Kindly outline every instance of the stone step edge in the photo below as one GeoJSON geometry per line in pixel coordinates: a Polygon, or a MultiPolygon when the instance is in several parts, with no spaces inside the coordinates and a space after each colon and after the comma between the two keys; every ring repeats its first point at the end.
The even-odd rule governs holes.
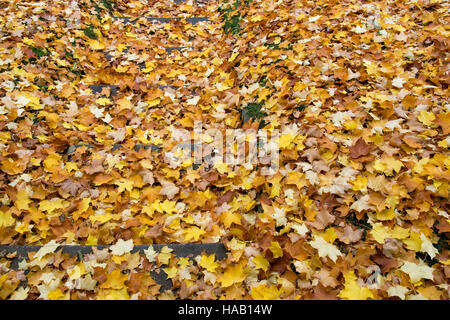
{"type": "MultiPolygon", "coordinates": [[[[101,93],[102,89],[108,86],[111,90],[111,96],[116,96],[120,88],[120,86],[119,85],[109,84],[87,84],[87,85],[91,90],[93,94],[97,94],[101,93]]],[[[163,85],[165,86],[160,85],[158,86],[153,86],[149,88],[164,90],[168,88],[175,90],[178,90],[182,88],[186,88],[189,86],[183,86],[163,85]]]]}
{"type": "MultiPolygon", "coordinates": [[[[204,243],[202,244],[188,243],[186,244],[162,244],[140,245],[135,245],[131,252],[142,252],[151,246],[155,251],[159,252],[164,246],[173,249],[173,254],[177,257],[184,257],[197,256],[204,252],[207,254],[215,254],[215,260],[221,260],[226,258],[226,250],[222,243],[204,243]]],[[[27,255],[28,252],[36,252],[44,246],[11,245],[0,245],[0,258],[6,256],[6,254],[16,252],[17,254],[12,260],[10,268],[14,270],[17,270],[19,266],[19,260],[28,258],[27,255]]],[[[63,253],[67,253],[72,256],[76,256],[80,259],[79,254],[87,254],[92,253],[92,248],[95,247],[102,250],[113,245],[59,245],[55,251],[62,248],[63,253]]],[[[157,284],[161,285],[161,291],[166,291],[171,289],[173,284],[171,279],[167,279],[167,275],[161,267],[158,272],[151,270],[150,274],[157,284]]],[[[22,281],[20,285],[23,286],[27,286],[26,281],[22,281]]]]}
{"type": "Polygon", "coordinates": [[[211,20],[207,17],[196,17],[198,16],[190,17],[159,17],[147,16],[135,17],[113,16],[112,19],[115,20],[122,20],[126,23],[133,23],[138,20],[142,18],[143,18],[150,21],[154,21],[162,23],[168,23],[174,20],[185,20],[189,23],[195,24],[199,22],[208,22],[211,20]]]}
{"type": "MultiPolygon", "coordinates": [[[[171,54],[174,51],[178,51],[183,52],[183,50],[188,49],[185,51],[192,50],[195,48],[192,46],[169,46],[164,48],[167,54],[171,54]]],[[[110,61],[115,57],[109,53],[105,53],[105,58],[109,61],[110,61]]],[[[145,63],[141,63],[140,66],[141,69],[145,68],[145,63]]],[[[123,51],[126,53],[127,48],[123,51]]]]}
{"type": "MultiPolygon", "coordinates": [[[[187,257],[190,255],[199,255],[203,252],[209,254],[216,253],[216,258],[219,260],[226,258],[226,249],[222,243],[186,243],[184,244],[171,243],[167,244],[159,244],[137,245],[133,245],[132,253],[138,252],[142,252],[152,246],[154,250],[158,252],[164,247],[168,247],[173,250],[173,254],[178,257],[187,257]]],[[[109,245],[82,245],[60,244],[55,250],[62,249],[63,253],[67,253],[71,255],[77,255],[79,252],[83,254],[92,253],[92,248],[96,248],[102,250],[113,246],[113,244],[109,245]]],[[[44,246],[42,245],[0,245],[0,257],[6,254],[16,252],[18,256],[24,257],[28,252],[36,252],[44,246]]]]}

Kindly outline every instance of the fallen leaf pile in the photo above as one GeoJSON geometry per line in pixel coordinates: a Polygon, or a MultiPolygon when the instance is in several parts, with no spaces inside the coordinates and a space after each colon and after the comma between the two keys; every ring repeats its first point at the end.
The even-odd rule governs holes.
{"type": "Polygon", "coordinates": [[[0,1],[0,245],[45,245],[13,268],[14,254],[0,255],[0,299],[449,299],[450,174],[449,51],[448,2],[437,0],[395,1],[265,1],[261,0],[196,2],[83,0],[75,1],[0,1]],[[214,145],[213,130],[260,129],[279,132],[279,170],[271,175],[262,174],[263,164],[247,166],[207,162],[195,166],[191,157],[184,157],[177,128],[192,132],[197,121],[203,124],[202,149],[211,154],[214,145]],[[179,258],[168,249],[132,252],[133,245],[222,242],[228,251],[226,259],[218,260],[213,253],[179,258]],[[58,244],[114,245],[77,258],[57,250],[58,244]],[[154,281],[153,272],[164,272],[173,283],[169,291],[154,281]]]}

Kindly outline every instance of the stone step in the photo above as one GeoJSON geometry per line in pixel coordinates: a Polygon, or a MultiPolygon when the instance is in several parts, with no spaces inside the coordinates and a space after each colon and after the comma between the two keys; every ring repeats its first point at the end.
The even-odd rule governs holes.
{"type": "Polygon", "coordinates": [[[114,15],[113,20],[119,20],[125,23],[134,23],[141,19],[144,19],[152,23],[169,23],[173,21],[180,20],[185,20],[189,23],[194,24],[196,24],[200,22],[208,22],[210,18],[206,17],[154,17],[150,16],[140,17],[123,17],[115,16],[114,15]]]}
{"type": "MultiPolygon", "coordinates": [[[[134,151],[139,152],[141,148],[145,150],[147,150],[151,149],[151,151],[155,151],[160,152],[162,151],[162,147],[159,145],[136,144],[135,144],[133,148],[134,151]]],[[[95,146],[91,144],[78,144],[70,146],[66,151],[65,154],[69,155],[74,152],[79,148],[81,147],[85,147],[91,149],[95,149],[95,146]]],[[[109,152],[113,152],[118,150],[122,148],[122,144],[114,144],[109,152]]]]}
{"type": "MultiPolygon", "coordinates": [[[[165,50],[167,54],[171,54],[174,51],[180,51],[180,52],[186,49],[191,49],[194,47],[188,46],[167,46],[169,47],[164,47],[164,51],[165,50]]],[[[113,55],[109,53],[105,53],[105,57],[109,62],[113,61],[114,57],[113,55]]],[[[141,69],[145,68],[145,63],[140,64],[140,66],[141,69]]],[[[126,54],[126,51],[125,52],[126,54]]]]}
{"type": "MultiPolygon", "coordinates": [[[[206,243],[202,244],[190,243],[185,244],[162,244],[140,245],[135,245],[131,253],[139,252],[143,254],[149,247],[153,247],[156,252],[160,252],[163,247],[167,247],[174,250],[171,252],[178,258],[184,257],[193,258],[202,254],[215,254],[216,260],[221,260],[226,258],[226,250],[222,243],[206,243]]],[[[41,246],[13,245],[0,245],[0,258],[4,257],[11,261],[10,268],[14,270],[19,269],[19,261],[28,260],[28,253],[36,252],[43,247],[41,246]],[[6,256],[15,253],[16,253],[15,257],[9,258],[6,256]]],[[[69,254],[71,256],[76,256],[80,261],[83,255],[93,253],[92,248],[100,250],[106,249],[110,247],[110,245],[61,245],[54,251],[61,249],[63,253],[69,254]]],[[[172,286],[172,280],[167,278],[167,274],[161,269],[158,271],[153,269],[150,273],[155,282],[161,286],[162,291],[170,290],[172,286]]]]}
{"type": "MultiPolygon", "coordinates": [[[[133,148],[134,151],[139,152],[141,148],[142,149],[147,150],[151,149],[151,151],[155,151],[160,152],[162,151],[162,146],[160,145],[144,144],[135,144],[133,148]]],[[[79,148],[81,147],[85,147],[91,149],[95,149],[95,146],[91,144],[77,144],[69,147],[65,152],[66,155],[69,155],[74,152],[79,148]]],[[[176,146],[183,149],[190,149],[191,152],[198,149],[200,146],[196,144],[181,143],[176,146]]],[[[122,148],[122,144],[114,144],[110,151],[113,152],[122,148]]]]}
{"type": "MultiPolygon", "coordinates": [[[[101,93],[104,87],[109,87],[111,91],[111,96],[116,96],[119,91],[119,86],[115,85],[107,84],[91,84],[93,85],[89,85],[89,87],[92,91],[94,94],[101,93]]],[[[173,86],[156,86],[155,88],[163,90],[167,88],[170,88],[176,90],[180,88],[181,87],[173,86]]]]}

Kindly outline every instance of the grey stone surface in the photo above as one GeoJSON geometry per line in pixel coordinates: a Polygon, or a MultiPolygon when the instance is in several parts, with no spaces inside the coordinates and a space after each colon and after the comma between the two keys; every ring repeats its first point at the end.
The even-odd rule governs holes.
{"type": "Polygon", "coordinates": [[[90,144],[76,144],[71,146],[67,149],[66,154],[70,154],[76,151],[77,148],[85,146],[85,147],[90,148],[94,148],[94,146],[90,144]]]}
{"type": "MultiPolygon", "coordinates": [[[[155,251],[160,252],[162,248],[166,246],[173,249],[173,254],[178,257],[187,257],[192,258],[199,255],[203,252],[207,254],[215,254],[216,260],[221,260],[226,258],[226,250],[222,243],[206,243],[204,244],[188,243],[186,244],[163,244],[141,245],[135,245],[132,251],[133,253],[138,251],[142,253],[151,246],[155,251]]],[[[11,268],[14,269],[18,269],[19,262],[28,258],[28,252],[36,252],[43,246],[0,245],[0,257],[4,257],[6,254],[17,252],[16,256],[12,259],[11,268]]],[[[94,247],[100,250],[110,247],[110,245],[60,245],[57,250],[62,249],[63,253],[67,253],[73,256],[77,256],[79,260],[83,256],[81,255],[92,253],[92,248],[94,247]]],[[[161,285],[161,291],[171,290],[172,286],[172,281],[167,279],[167,275],[161,268],[156,271],[150,271],[152,277],[157,283],[161,285]]]]}
{"type": "MultiPolygon", "coordinates": [[[[166,246],[173,249],[173,253],[178,257],[187,257],[201,254],[203,251],[209,254],[215,253],[217,258],[220,260],[226,257],[225,247],[220,243],[187,243],[185,244],[162,244],[140,245],[135,245],[132,252],[142,252],[150,247],[153,247],[155,251],[159,252],[162,248],[166,246]]],[[[5,255],[5,254],[17,252],[17,257],[25,258],[29,252],[36,252],[43,246],[13,245],[0,245],[0,257],[5,255]]],[[[57,250],[62,249],[63,252],[72,255],[77,255],[79,252],[83,254],[92,253],[92,247],[102,250],[110,247],[112,245],[60,245],[57,250]]]]}
{"type": "MultiPolygon", "coordinates": [[[[89,87],[92,91],[95,94],[99,93],[102,91],[103,87],[110,87],[111,89],[111,96],[116,96],[119,91],[119,87],[117,85],[103,84],[91,84],[93,85],[89,85],[89,87]]],[[[169,85],[165,86],[157,86],[153,87],[156,88],[163,90],[167,88],[170,88],[176,90],[180,88],[180,87],[169,85]]]]}
{"type": "Polygon", "coordinates": [[[109,87],[111,90],[111,95],[114,96],[116,95],[119,89],[120,88],[116,85],[102,84],[97,84],[93,85],[89,85],[90,90],[91,89],[94,94],[100,93],[104,87],[109,87]]]}
{"type": "Polygon", "coordinates": [[[140,144],[136,144],[134,147],[134,149],[137,153],[142,147],[145,150],[151,149],[151,151],[156,151],[160,152],[162,149],[162,147],[158,145],[150,145],[140,144]]]}
{"type": "Polygon", "coordinates": [[[190,49],[193,47],[183,46],[180,46],[176,47],[165,47],[166,52],[170,54],[173,51],[182,51],[184,49],[190,49]]]}
{"type": "Polygon", "coordinates": [[[140,18],[146,18],[144,19],[146,19],[152,23],[168,23],[175,20],[180,20],[185,19],[188,23],[195,24],[200,22],[204,22],[209,21],[209,17],[185,17],[187,18],[181,17],[167,17],[165,18],[148,16],[146,17],[140,17],[138,18],[134,17],[119,17],[117,16],[112,18],[115,20],[121,20],[125,23],[136,23],[134,22],[140,18]]]}

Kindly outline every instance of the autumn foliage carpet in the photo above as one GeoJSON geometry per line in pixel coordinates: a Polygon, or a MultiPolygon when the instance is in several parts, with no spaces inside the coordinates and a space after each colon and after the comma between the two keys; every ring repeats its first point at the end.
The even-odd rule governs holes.
{"type": "MultiPolygon", "coordinates": [[[[77,1],[0,1],[0,245],[45,245],[13,268],[14,253],[0,254],[0,299],[449,299],[450,258],[449,253],[450,119],[448,99],[449,67],[449,2],[437,0],[397,1],[261,1],[206,1],[202,2],[81,0],[77,1]],[[193,166],[191,160],[181,161],[174,148],[178,142],[173,130],[178,127],[191,131],[196,121],[202,121],[204,129],[249,129],[280,130],[280,170],[271,176],[261,174],[261,167],[220,164],[193,166]],[[221,242],[227,250],[227,258],[220,260],[213,254],[177,258],[169,247],[133,252],[133,246],[142,244],[207,243],[221,242]],[[113,245],[106,249],[73,257],[57,249],[58,244],[113,245]],[[171,290],[164,291],[149,271],[164,272],[172,282],[171,290]],[[195,23],[182,18],[153,23],[144,17],[195,17],[209,18],[195,23]]],[[[205,135],[201,142],[206,150],[213,139],[205,135]]]]}

